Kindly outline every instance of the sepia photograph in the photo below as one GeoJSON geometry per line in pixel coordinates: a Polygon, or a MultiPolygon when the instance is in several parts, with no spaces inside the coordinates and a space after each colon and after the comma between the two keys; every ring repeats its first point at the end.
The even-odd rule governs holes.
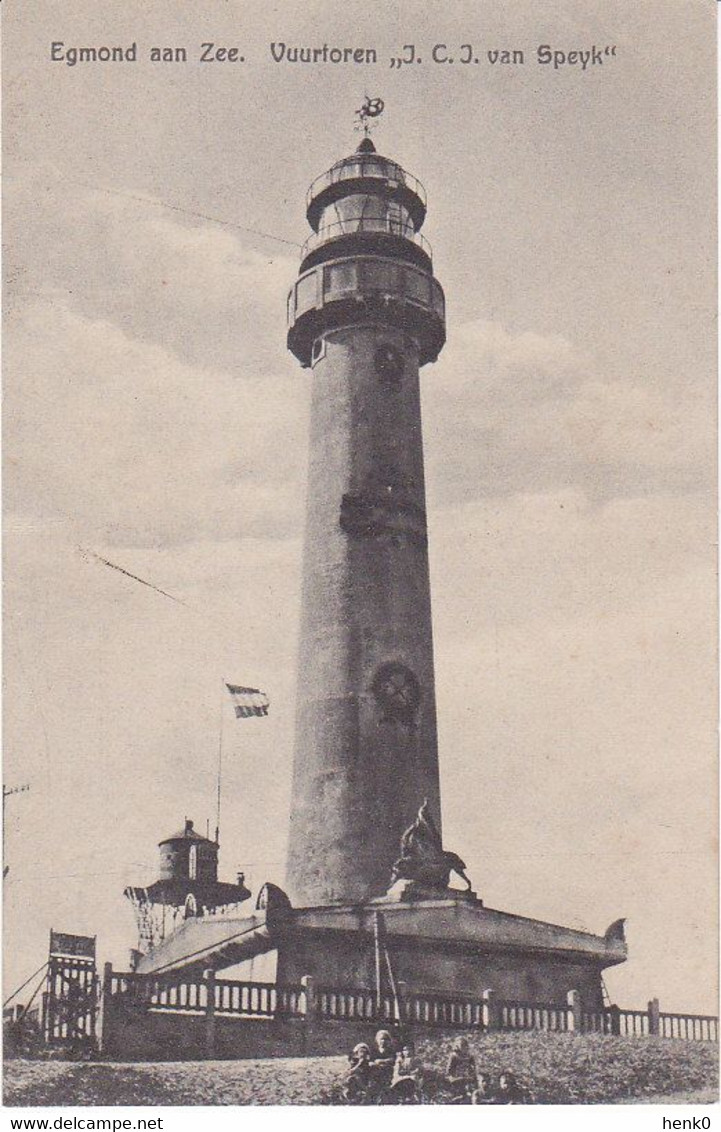
{"type": "Polygon", "coordinates": [[[714,0],[398,1],[262,0],[6,0],[3,15],[4,416],[3,829],[3,1099],[8,1108],[142,1106],[138,1128],[158,1128],[157,1106],[686,1105],[718,1103],[717,14],[714,0]]]}

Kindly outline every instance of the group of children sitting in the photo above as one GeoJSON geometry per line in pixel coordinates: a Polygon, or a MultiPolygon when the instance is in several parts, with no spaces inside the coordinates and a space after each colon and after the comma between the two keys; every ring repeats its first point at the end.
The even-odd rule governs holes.
{"type": "Polygon", "coordinates": [[[439,1103],[492,1104],[511,1104],[528,1103],[529,1098],[510,1072],[502,1072],[495,1081],[478,1071],[466,1037],[456,1041],[449,1057],[445,1077],[439,1081],[438,1075],[427,1073],[416,1056],[413,1041],[404,1040],[398,1050],[389,1031],[379,1030],[375,1036],[373,1049],[368,1043],[358,1043],[349,1055],[349,1066],[343,1091],[345,1100],[353,1104],[404,1104],[439,1103]]]}

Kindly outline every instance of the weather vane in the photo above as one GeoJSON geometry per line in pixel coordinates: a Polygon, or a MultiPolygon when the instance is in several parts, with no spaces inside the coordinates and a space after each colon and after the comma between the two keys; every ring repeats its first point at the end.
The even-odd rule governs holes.
{"type": "Polygon", "coordinates": [[[361,108],[356,111],[355,115],[357,122],[354,128],[357,130],[363,129],[366,138],[374,127],[370,121],[380,116],[384,110],[384,101],[380,98],[371,98],[366,95],[361,108]]]}

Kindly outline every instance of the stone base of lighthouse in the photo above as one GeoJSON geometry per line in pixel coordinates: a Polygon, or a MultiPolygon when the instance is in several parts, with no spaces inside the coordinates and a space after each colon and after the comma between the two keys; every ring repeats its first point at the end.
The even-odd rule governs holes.
{"type": "Polygon", "coordinates": [[[139,972],[163,971],[166,977],[213,967],[220,970],[271,951],[277,952],[277,985],[298,986],[309,976],[319,989],[374,992],[379,976],[385,993],[428,996],[458,996],[478,1000],[490,989],[501,1000],[564,1006],[570,991],[578,992],[585,1011],[602,1009],[602,972],[608,967],[625,961],[628,950],[622,936],[612,930],[601,936],[484,907],[475,896],[450,890],[433,898],[398,899],[396,895],[358,905],[293,908],[276,888],[274,898],[248,916],[225,917],[211,916],[190,920],[141,961],[139,972]]]}
{"type": "Polygon", "coordinates": [[[380,944],[381,982],[387,993],[400,985],[406,994],[466,996],[479,1000],[489,988],[501,999],[564,1005],[571,990],[579,991],[585,1010],[602,1009],[602,972],[605,967],[625,960],[626,950],[599,937],[489,909],[461,894],[439,899],[384,904],[372,903],[362,907],[303,909],[287,925],[278,949],[278,982],[293,983],[303,975],[312,975],[320,986],[374,989],[376,976],[376,947],[380,944]]]}

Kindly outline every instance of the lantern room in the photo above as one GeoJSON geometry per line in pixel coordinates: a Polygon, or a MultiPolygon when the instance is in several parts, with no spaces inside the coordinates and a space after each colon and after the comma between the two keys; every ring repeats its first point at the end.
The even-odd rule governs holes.
{"type": "Polygon", "coordinates": [[[340,326],[369,321],[402,329],[417,341],[421,365],[435,361],[445,341],[445,305],[442,287],[433,274],[431,247],[420,230],[426,217],[426,193],[421,183],[397,163],[378,154],[370,138],[364,138],[355,153],[340,160],[311,184],[307,198],[307,216],[312,232],[303,245],[298,279],[288,299],[288,346],[304,367],[310,366],[323,334],[340,326]]]}

